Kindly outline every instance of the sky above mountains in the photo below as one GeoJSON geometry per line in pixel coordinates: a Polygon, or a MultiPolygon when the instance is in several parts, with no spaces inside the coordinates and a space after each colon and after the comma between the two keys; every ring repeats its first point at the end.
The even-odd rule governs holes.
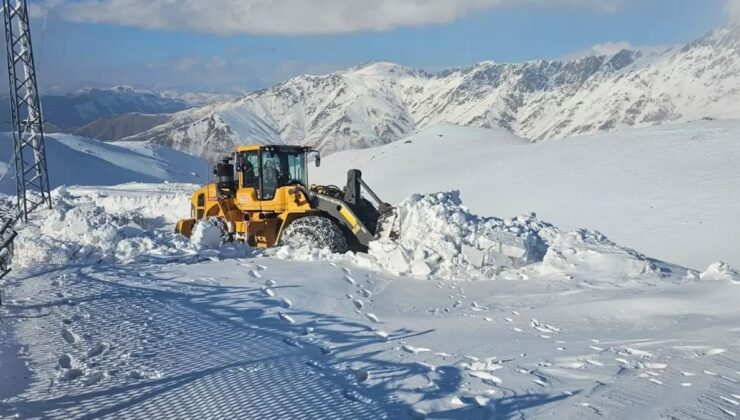
{"type": "Polygon", "coordinates": [[[570,58],[593,53],[606,54],[625,48],[682,43],[698,37],[740,15],[740,0],[428,0],[192,0],[170,1],[132,0],[32,0],[34,39],[42,86],[47,90],[71,90],[86,86],[134,85],[143,87],[209,91],[248,90],[265,87],[301,73],[323,73],[373,60],[385,60],[430,70],[469,65],[484,60],[511,62],[545,58],[570,58]]]}

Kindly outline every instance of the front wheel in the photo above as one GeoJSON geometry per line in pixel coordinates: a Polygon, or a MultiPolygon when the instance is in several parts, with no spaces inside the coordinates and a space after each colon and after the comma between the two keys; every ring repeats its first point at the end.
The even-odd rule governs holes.
{"type": "Polygon", "coordinates": [[[306,216],[295,220],[286,227],[279,241],[279,245],[286,245],[296,248],[307,247],[311,249],[322,249],[327,248],[335,253],[345,253],[348,249],[346,239],[340,227],[333,220],[320,216],[306,216]]]}

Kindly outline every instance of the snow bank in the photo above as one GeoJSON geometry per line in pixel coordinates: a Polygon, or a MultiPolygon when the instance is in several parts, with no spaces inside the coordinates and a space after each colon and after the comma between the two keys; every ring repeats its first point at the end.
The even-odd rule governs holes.
{"type": "MultiPolygon", "coordinates": [[[[193,242],[174,232],[171,223],[173,217],[172,208],[183,207],[182,202],[186,203],[187,212],[181,216],[189,214],[189,199],[183,195],[182,186],[172,185],[168,191],[164,184],[151,187],[148,191],[143,184],[137,184],[138,195],[129,190],[117,193],[107,189],[75,195],[63,187],[53,191],[53,209],[35,213],[30,223],[21,229],[15,243],[13,266],[19,268],[42,264],[50,264],[116,262],[122,263],[153,258],[194,256],[206,250],[213,250],[218,255],[220,242],[213,244],[211,230],[199,226],[200,239],[193,242]]],[[[231,253],[239,247],[235,245],[223,250],[231,253]]]]}
{"type": "Polygon", "coordinates": [[[590,281],[608,281],[615,282],[645,278],[653,279],[663,277],[667,266],[628,248],[616,244],[599,232],[584,230],[562,232],[551,224],[541,221],[533,214],[506,219],[473,215],[462,203],[457,191],[426,195],[414,195],[397,205],[398,216],[393,229],[399,234],[393,239],[371,242],[368,253],[338,255],[316,250],[299,250],[283,247],[273,253],[280,259],[347,261],[365,268],[423,279],[446,279],[469,280],[502,278],[507,279],[525,279],[534,274],[541,278],[588,277],[590,281]]]}
{"type": "Polygon", "coordinates": [[[372,242],[368,253],[373,263],[393,273],[425,277],[429,276],[447,278],[455,276],[490,277],[505,268],[518,268],[542,260],[548,248],[548,244],[558,232],[555,228],[531,215],[505,220],[490,217],[484,218],[471,214],[462,204],[457,191],[427,195],[415,195],[397,205],[398,215],[395,228],[400,234],[396,239],[372,242]]]}
{"type": "MultiPolygon", "coordinates": [[[[572,274],[581,278],[585,274],[597,273],[594,280],[616,281],[661,276],[663,266],[639,253],[615,244],[599,233],[585,230],[562,232],[532,214],[509,219],[475,216],[463,205],[457,191],[427,195],[414,195],[398,204],[394,229],[399,233],[394,239],[371,242],[368,253],[338,255],[326,250],[279,248],[269,253],[283,259],[341,261],[376,270],[424,279],[430,278],[467,280],[505,278],[529,278],[531,274],[555,276],[572,274]]],[[[20,230],[15,246],[13,266],[19,268],[42,264],[91,263],[122,263],[144,260],[169,260],[195,256],[227,258],[252,255],[247,246],[237,243],[223,244],[222,228],[210,221],[197,224],[190,240],[172,232],[174,221],[189,214],[189,193],[192,186],[173,184],[127,184],[113,187],[58,189],[53,192],[54,209],[35,213],[30,223],[20,230]]],[[[721,263],[702,274],[702,279],[738,278],[736,272],[721,263]]]]}
{"type": "Polygon", "coordinates": [[[700,281],[729,281],[736,284],[740,284],[740,272],[734,269],[728,264],[724,262],[716,262],[708,267],[706,271],[702,272],[699,276],[700,281]]]}
{"type": "Polygon", "coordinates": [[[616,278],[623,279],[634,279],[646,276],[661,276],[661,270],[654,261],[635,251],[616,244],[611,241],[605,236],[598,232],[581,229],[576,231],[559,233],[550,244],[541,264],[538,268],[542,274],[564,273],[574,275],[589,273],[601,273],[610,279],[616,278]]]}

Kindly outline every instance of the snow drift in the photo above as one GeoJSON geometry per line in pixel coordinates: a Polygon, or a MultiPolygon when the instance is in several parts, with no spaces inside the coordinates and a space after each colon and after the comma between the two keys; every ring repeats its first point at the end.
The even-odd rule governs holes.
{"type": "Polygon", "coordinates": [[[671,270],[670,265],[651,259],[641,253],[614,243],[601,233],[584,229],[573,231],[563,231],[531,214],[505,219],[475,215],[463,204],[457,191],[424,195],[414,195],[397,205],[398,215],[393,229],[399,234],[395,238],[371,242],[368,253],[337,255],[321,250],[281,248],[273,253],[282,259],[348,261],[364,268],[383,271],[396,275],[425,279],[479,280],[484,279],[526,279],[535,275],[556,278],[598,273],[594,280],[619,282],[644,278],[658,279],[671,270]]]}
{"type": "Polygon", "coordinates": [[[484,218],[471,214],[462,204],[458,191],[428,195],[415,195],[399,204],[395,230],[400,233],[397,239],[372,242],[368,253],[374,263],[392,273],[413,275],[419,277],[433,276],[446,278],[463,275],[492,277],[504,268],[517,268],[542,260],[547,250],[547,244],[552,241],[557,231],[554,227],[537,219],[534,214],[505,220],[490,217],[484,218]]]}
{"type": "MultiPolygon", "coordinates": [[[[549,278],[555,280],[590,277],[592,282],[621,282],[662,278],[680,268],[650,258],[634,250],[618,245],[599,232],[587,230],[563,231],[532,214],[506,219],[474,215],[461,201],[459,191],[413,196],[397,204],[398,214],[394,228],[399,234],[393,238],[372,242],[367,253],[332,254],[330,250],[279,248],[268,250],[267,254],[290,260],[326,260],[353,264],[373,270],[421,279],[441,279],[464,280],[549,278]]],[[[52,193],[54,208],[37,212],[20,232],[15,244],[14,267],[20,268],[46,264],[93,263],[126,263],[134,261],[169,261],[196,258],[233,258],[261,254],[240,243],[223,243],[222,230],[208,220],[197,225],[190,240],[173,232],[175,220],[190,215],[189,195],[196,186],[188,184],[149,184],[131,183],[107,188],[93,187],[59,188],[52,193]]],[[[686,275],[697,280],[728,280],[737,282],[740,277],[728,264],[716,263],[702,274],[686,275]]]]}
{"type": "MultiPolygon", "coordinates": [[[[53,209],[38,212],[20,232],[15,242],[13,267],[20,268],[44,264],[58,265],[72,263],[92,264],[97,263],[125,263],[140,260],[168,260],[203,255],[208,257],[216,255],[243,256],[247,250],[246,246],[231,245],[220,247],[220,242],[213,243],[213,226],[198,225],[192,241],[174,233],[172,226],[177,219],[188,215],[190,191],[194,186],[173,184],[167,185],[126,184],[110,189],[91,190],[58,188],[52,192],[53,209]]],[[[216,232],[216,237],[220,240],[220,232],[216,232]]]]}

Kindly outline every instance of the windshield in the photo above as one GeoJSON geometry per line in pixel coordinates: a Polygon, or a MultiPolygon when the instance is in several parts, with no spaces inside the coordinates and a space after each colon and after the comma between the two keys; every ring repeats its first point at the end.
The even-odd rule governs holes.
{"type": "Polygon", "coordinates": [[[261,155],[262,161],[262,184],[261,199],[266,200],[274,198],[277,187],[298,183],[308,185],[305,157],[305,152],[300,149],[291,150],[269,149],[264,149],[261,155]]]}

